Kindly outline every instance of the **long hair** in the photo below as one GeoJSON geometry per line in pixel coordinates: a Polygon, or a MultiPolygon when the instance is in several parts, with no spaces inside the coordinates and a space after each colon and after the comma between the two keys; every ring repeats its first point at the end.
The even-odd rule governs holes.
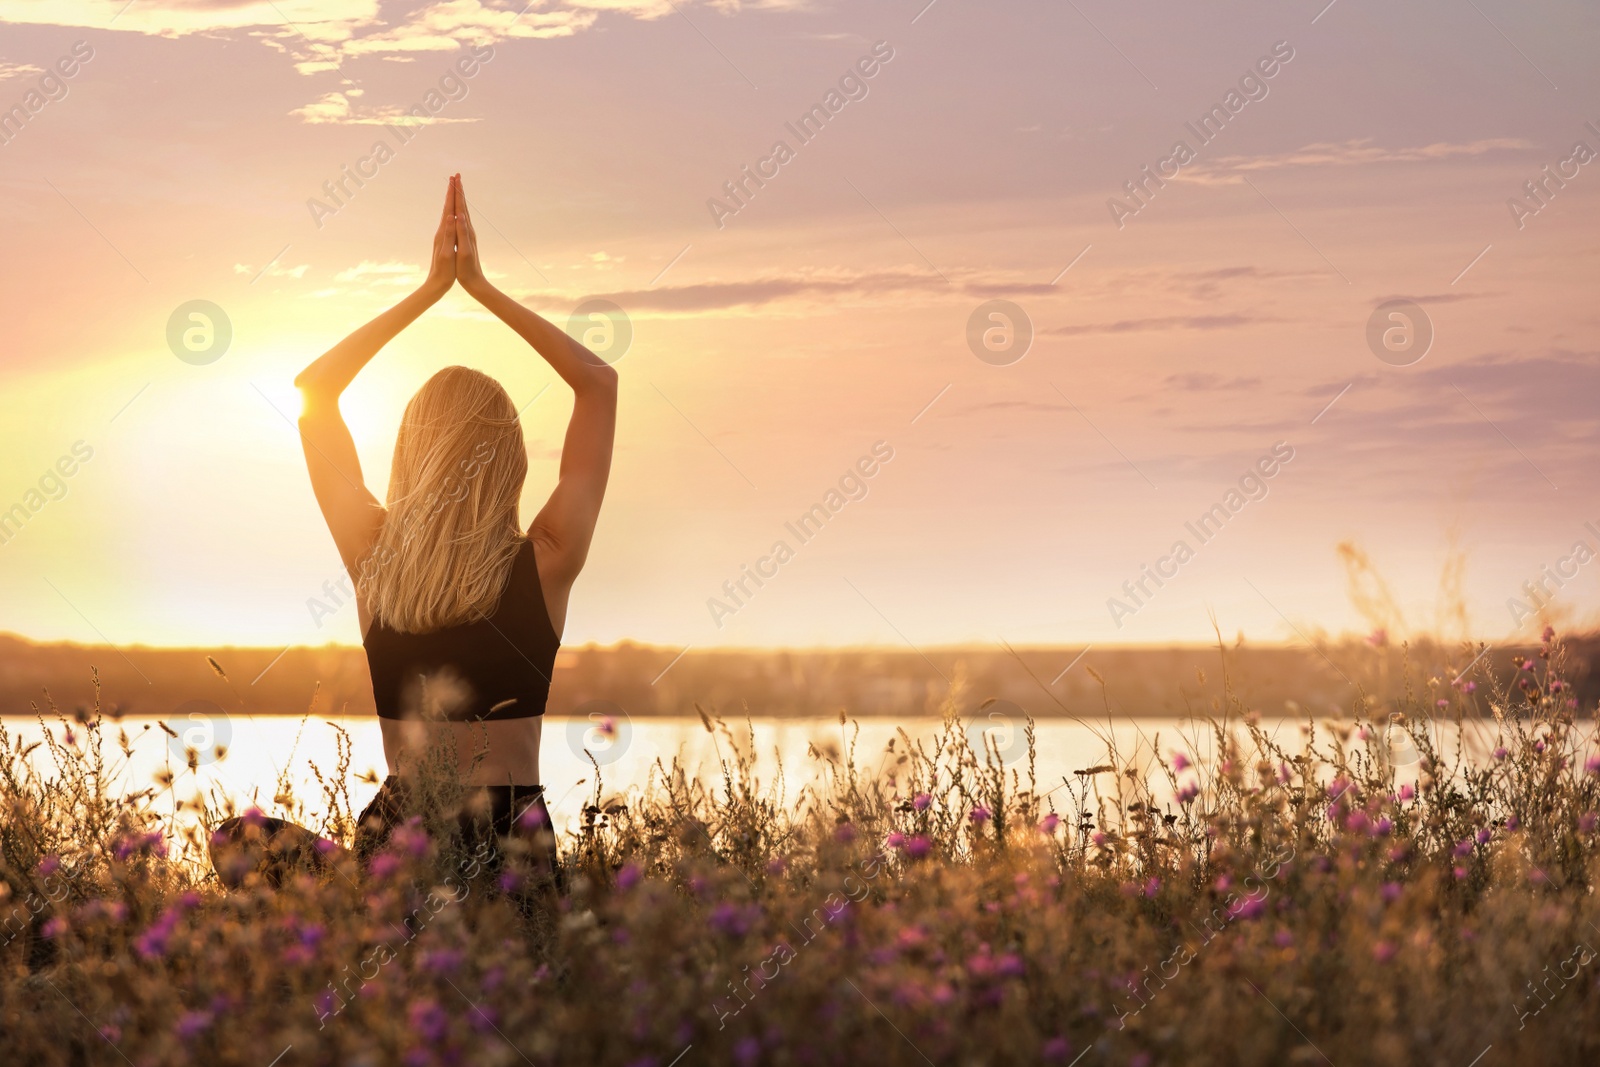
{"type": "Polygon", "coordinates": [[[361,563],[357,580],[374,616],[399,632],[424,633],[492,613],[504,589],[523,536],[517,508],[528,466],[518,415],[506,391],[493,378],[469,368],[452,365],[431,377],[407,404],[396,441],[387,498],[387,513],[371,552],[361,563]]]}

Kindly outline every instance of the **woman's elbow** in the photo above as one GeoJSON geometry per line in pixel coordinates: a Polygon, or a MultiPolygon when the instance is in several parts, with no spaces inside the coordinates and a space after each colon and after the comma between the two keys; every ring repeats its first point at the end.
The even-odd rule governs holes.
{"type": "Polygon", "coordinates": [[[327,370],[313,364],[302,371],[294,380],[293,384],[301,393],[303,406],[308,408],[325,406],[330,403],[336,404],[343,390],[343,385],[329,380],[327,370]]]}
{"type": "Polygon", "coordinates": [[[599,362],[589,367],[583,385],[597,394],[615,398],[618,389],[619,377],[614,367],[603,362],[599,362]]]}
{"type": "Polygon", "coordinates": [[[307,420],[314,421],[331,411],[338,412],[339,392],[331,389],[313,373],[308,370],[296,378],[294,383],[301,395],[300,421],[303,425],[307,420]]]}

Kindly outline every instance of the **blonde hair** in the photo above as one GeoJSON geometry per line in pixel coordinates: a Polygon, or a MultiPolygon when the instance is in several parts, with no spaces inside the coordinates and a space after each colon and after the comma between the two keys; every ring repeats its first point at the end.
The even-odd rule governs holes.
{"type": "Polygon", "coordinates": [[[431,377],[407,404],[396,441],[387,498],[387,512],[372,549],[360,566],[357,583],[374,616],[398,632],[425,633],[494,612],[523,539],[517,508],[528,466],[518,416],[507,393],[493,378],[469,368],[452,365],[431,377]]]}

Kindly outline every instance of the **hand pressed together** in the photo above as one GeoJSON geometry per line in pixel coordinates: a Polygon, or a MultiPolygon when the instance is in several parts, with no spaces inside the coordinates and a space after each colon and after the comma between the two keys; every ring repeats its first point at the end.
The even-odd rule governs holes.
{"type": "Polygon", "coordinates": [[[459,281],[464,289],[476,296],[483,292],[488,285],[479,261],[477,242],[460,175],[456,173],[448,179],[446,196],[440,222],[434,238],[429,272],[423,287],[433,298],[441,297],[459,281]]]}

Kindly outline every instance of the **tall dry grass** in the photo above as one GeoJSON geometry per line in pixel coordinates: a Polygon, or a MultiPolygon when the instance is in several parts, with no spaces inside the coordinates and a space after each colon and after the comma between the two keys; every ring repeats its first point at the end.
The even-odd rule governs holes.
{"type": "MultiPolygon", "coordinates": [[[[367,871],[335,852],[326,871],[225,894],[203,864],[204,833],[171,837],[181,810],[169,779],[121,796],[110,791],[130,742],[97,705],[71,717],[46,707],[48,760],[0,730],[0,1040],[7,1062],[49,1064],[674,1064],[1304,1063],[1429,1064],[1582,1063],[1600,1054],[1600,905],[1595,898],[1600,772],[1589,709],[1575,707],[1561,673],[1561,646],[1549,637],[1508,686],[1485,674],[1403,678],[1390,699],[1357,701],[1340,722],[1308,721],[1289,741],[1269,734],[1226,684],[1207,709],[1209,745],[1158,741],[1153,759],[1116,750],[1059,781],[1037,781],[1031,726],[1025,759],[1007,767],[994,746],[975,751],[952,692],[941,733],[863,754],[842,716],[838,744],[816,744],[800,786],[753,749],[753,731],[704,715],[722,758],[720,776],[698,779],[676,764],[657,764],[648,788],[614,797],[597,781],[582,822],[561,841],[566,892],[551,908],[527,907],[528,858],[508,844],[501,855],[468,854],[453,835],[447,788],[436,791],[367,871]],[[1442,741],[1489,720],[1490,751],[1474,760],[1442,741]]],[[[280,811],[346,843],[353,831],[346,761],[321,773],[314,803],[280,790],[280,811]]],[[[227,810],[215,797],[189,813],[212,826],[227,810]]]]}

